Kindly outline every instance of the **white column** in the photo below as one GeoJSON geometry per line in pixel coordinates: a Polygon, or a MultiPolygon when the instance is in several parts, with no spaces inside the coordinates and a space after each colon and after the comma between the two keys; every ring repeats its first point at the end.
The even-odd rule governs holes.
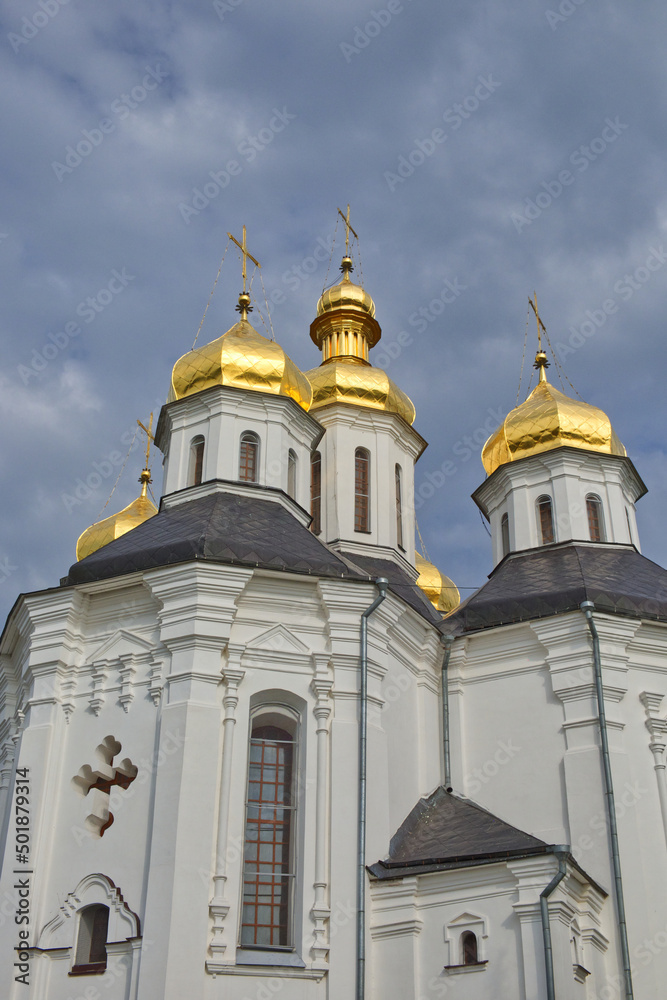
{"type": "MultiPolygon", "coordinates": [[[[227,859],[228,833],[234,732],[236,721],[235,713],[238,702],[238,688],[244,676],[244,671],[231,666],[225,669],[223,675],[226,687],[223,703],[224,708],[222,761],[220,782],[217,838],[213,896],[209,904],[209,911],[213,921],[213,932],[210,947],[214,962],[221,959],[227,947],[224,937],[224,922],[230,907],[230,903],[225,894],[227,874],[227,859]]],[[[243,647],[229,644],[228,649],[228,662],[234,665],[238,664],[243,647]]]]}
{"type": "Polygon", "coordinates": [[[643,692],[640,697],[647,714],[646,726],[651,736],[649,747],[653,755],[664,830],[667,841],[667,779],[665,757],[665,750],[667,746],[667,721],[658,715],[664,696],[656,693],[643,692]]]}
{"type": "MultiPolygon", "coordinates": [[[[317,777],[316,800],[315,863],[315,900],[310,913],[315,925],[311,950],[314,967],[328,968],[330,908],[328,898],[328,831],[327,816],[328,812],[329,720],[331,709],[330,694],[333,681],[317,676],[312,683],[312,687],[317,697],[314,713],[317,721],[317,777]]],[[[326,670],[328,665],[328,654],[323,659],[327,661],[316,665],[321,669],[326,670]]],[[[316,655],[316,662],[321,658],[316,655]]]]}

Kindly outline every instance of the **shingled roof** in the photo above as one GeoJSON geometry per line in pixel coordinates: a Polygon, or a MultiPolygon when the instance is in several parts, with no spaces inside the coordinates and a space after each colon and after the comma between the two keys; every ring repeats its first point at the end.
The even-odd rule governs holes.
{"type": "Polygon", "coordinates": [[[552,853],[553,848],[542,841],[510,825],[476,804],[453,793],[440,786],[429,796],[421,799],[410,813],[392,839],[388,858],[369,867],[369,872],[378,879],[391,879],[460,867],[468,867],[518,857],[552,853]]]}
{"type": "Polygon", "coordinates": [[[382,576],[388,578],[390,590],[432,624],[437,624],[441,617],[405,571],[392,561],[356,554],[339,553],[330,548],[299,521],[286,507],[266,495],[274,490],[257,486],[257,496],[251,496],[216,490],[188,501],[162,508],[159,513],[70,567],[68,575],[60,583],[65,586],[91,582],[195,560],[233,564],[312,575],[367,581],[382,576]]]}
{"type": "Polygon", "coordinates": [[[95,581],[193,560],[201,560],[244,565],[320,576],[364,579],[365,575],[326,546],[282,505],[260,496],[253,497],[218,491],[161,510],[158,514],[72,566],[62,584],[68,585],[95,581]]]}
{"type": "Polygon", "coordinates": [[[441,631],[454,635],[521,621],[546,617],[578,609],[582,601],[592,601],[598,611],[667,622],[667,571],[638,552],[634,546],[604,543],[566,542],[510,554],[494,570],[485,584],[442,622],[441,631]]]}

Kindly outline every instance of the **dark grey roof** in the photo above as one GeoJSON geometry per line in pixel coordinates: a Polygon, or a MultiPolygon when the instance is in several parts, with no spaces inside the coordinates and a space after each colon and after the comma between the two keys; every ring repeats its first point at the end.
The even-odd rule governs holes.
{"type": "Polygon", "coordinates": [[[365,575],[327,547],[280,504],[263,498],[259,492],[257,498],[222,492],[214,492],[160,511],[152,518],[72,566],[62,584],[69,585],[95,581],[193,560],[203,560],[236,564],[322,576],[364,579],[365,575]]]}
{"type": "Polygon", "coordinates": [[[369,871],[378,879],[388,879],[458,867],[468,867],[479,864],[488,864],[508,858],[551,853],[553,848],[544,842],[514,827],[472,802],[462,798],[440,786],[429,796],[419,801],[391,840],[388,858],[369,867],[369,871]]]}
{"type": "Polygon", "coordinates": [[[442,622],[442,615],[437,612],[422,590],[416,584],[412,578],[395,562],[367,555],[361,555],[357,553],[343,552],[346,560],[355,564],[365,573],[373,578],[386,577],[389,581],[389,589],[430,622],[435,624],[442,622]]]}
{"type": "Polygon", "coordinates": [[[441,629],[444,633],[458,634],[521,621],[545,617],[578,609],[582,601],[592,601],[598,611],[667,622],[667,571],[643,556],[633,546],[599,543],[566,542],[510,554],[494,570],[485,584],[442,622],[441,629]]]}

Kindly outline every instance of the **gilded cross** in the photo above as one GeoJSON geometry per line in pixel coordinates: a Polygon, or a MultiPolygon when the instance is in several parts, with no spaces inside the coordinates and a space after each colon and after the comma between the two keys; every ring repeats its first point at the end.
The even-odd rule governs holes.
{"type": "Polygon", "coordinates": [[[349,235],[351,231],[358,242],[358,235],[351,225],[350,222],[350,206],[348,202],[347,209],[347,214],[343,215],[342,211],[338,207],[338,212],[345,222],[346,230],[346,256],[349,256],[349,235]]]}
{"type": "Polygon", "coordinates": [[[242,242],[239,242],[232,234],[228,232],[228,236],[239,248],[242,253],[243,294],[246,295],[247,261],[248,257],[259,269],[261,266],[257,260],[247,251],[246,244],[246,226],[243,224],[242,233],[242,242]]]}

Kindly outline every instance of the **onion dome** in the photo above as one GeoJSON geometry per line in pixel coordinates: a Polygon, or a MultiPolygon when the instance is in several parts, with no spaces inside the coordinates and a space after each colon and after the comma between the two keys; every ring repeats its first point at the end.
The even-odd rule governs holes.
{"type": "Polygon", "coordinates": [[[193,349],[178,360],[173,368],[169,402],[186,397],[215,385],[222,385],[291,397],[306,411],[311,407],[312,391],[308,379],[297,367],[278,344],[266,338],[256,331],[247,320],[250,298],[248,294],[241,294],[238,308],[242,318],[222,336],[201,348],[193,349]]]}
{"type": "Polygon", "coordinates": [[[602,410],[579,400],[575,400],[554,388],[547,380],[545,370],[548,364],[544,351],[537,351],[535,366],[540,372],[538,384],[523,404],[513,409],[484,445],[482,452],[482,462],[489,476],[501,465],[563,446],[568,446],[604,454],[626,456],[626,450],[615,433],[608,417],[602,410]]]}
{"type": "Polygon", "coordinates": [[[82,533],[77,542],[76,551],[77,561],[80,561],[117,538],[132,530],[158,513],[157,508],[147,496],[147,485],[151,482],[149,470],[145,469],[141,474],[140,480],[142,487],[140,496],[119,512],[93,524],[82,533]]]}
{"type": "Polygon", "coordinates": [[[435,565],[415,552],[415,566],[419,574],[416,584],[425,594],[436,610],[445,615],[455,609],[460,604],[460,593],[452,580],[440,572],[435,565]]]}
{"type": "Polygon", "coordinates": [[[381,338],[381,329],[375,318],[375,306],[372,298],[362,287],[352,282],[350,276],[353,266],[351,258],[345,255],[341,265],[343,277],[339,284],[325,291],[318,302],[317,315],[310,328],[311,339],[322,351],[323,360],[321,366],[306,373],[313,392],[311,409],[315,410],[332,402],[343,402],[395,413],[412,425],[415,418],[415,409],[412,402],[381,369],[373,367],[368,360],[369,351],[381,338]]]}

